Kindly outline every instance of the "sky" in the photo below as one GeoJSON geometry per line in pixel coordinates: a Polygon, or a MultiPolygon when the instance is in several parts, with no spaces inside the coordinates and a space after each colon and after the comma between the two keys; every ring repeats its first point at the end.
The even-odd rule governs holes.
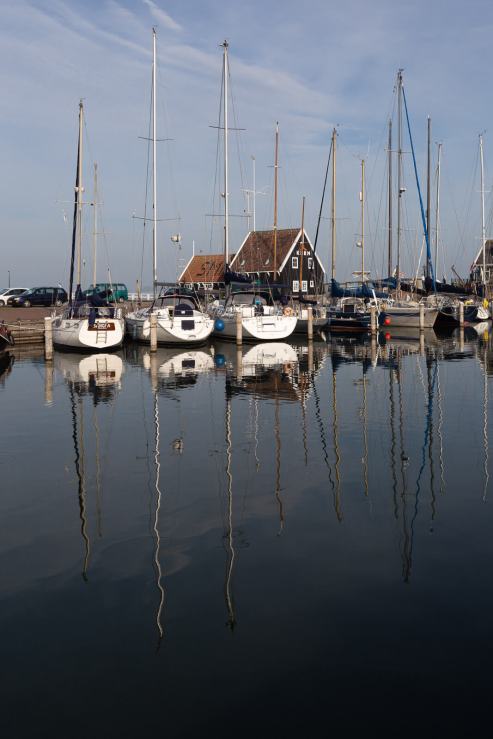
{"type": "MultiPolygon", "coordinates": [[[[493,139],[487,125],[492,116],[489,57],[493,30],[493,6],[489,1],[389,0],[304,0],[229,0],[15,0],[0,0],[1,167],[0,190],[0,286],[17,285],[68,284],[75,174],[79,99],[84,99],[84,259],[83,284],[92,282],[93,166],[98,163],[98,281],[104,281],[109,267],[114,282],[151,284],[150,227],[144,240],[143,227],[147,173],[153,25],[157,33],[158,56],[157,95],[158,125],[158,144],[158,273],[161,280],[174,280],[193,252],[222,252],[221,192],[223,188],[217,128],[221,85],[222,41],[228,39],[231,81],[230,126],[243,130],[230,133],[230,249],[236,251],[252,224],[244,189],[251,189],[255,156],[257,229],[273,227],[274,131],[279,121],[279,228],[300,226],[302,197],[305,201],[305,227],[314,241],[332,129],[337,126],[337,278],[349,279],[360,264],[361,159],[365,158],[365,227],[366,265],[373,277],[387,273],[386,153],[388,120],[395,112],[396,71],[402,67],[420,183],[426,199],[427,115],[432,119],[432,210],[434,219],[437,143],[442,142],[438,276],[451,276],[450,265],[466,275],[481,243],[478,135],[483,132],[487,237],[491,229],[491,186],[493,179],[493,139]],[[178,246],[170,240],[177,232],[182,236],[178,246]]],[[[417,270],[424,237],[407,133],[403,145],[404,197],[401,266],[410,275],[417,270]]],[[[317,251],[327,271],[330,263],[330,187],[322,213],[317,251]]]]}

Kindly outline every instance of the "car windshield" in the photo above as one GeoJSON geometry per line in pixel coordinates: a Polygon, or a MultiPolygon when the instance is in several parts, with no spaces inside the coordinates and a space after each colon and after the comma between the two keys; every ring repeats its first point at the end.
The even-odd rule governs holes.
{"type": "Polygon", "coordinates": [[[0,288],[0,295],[4,294],[9,288],[0,288]]]}

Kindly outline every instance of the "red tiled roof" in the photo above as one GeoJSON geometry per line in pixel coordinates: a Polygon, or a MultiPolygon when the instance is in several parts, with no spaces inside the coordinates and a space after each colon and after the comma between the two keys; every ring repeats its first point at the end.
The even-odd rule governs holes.
{"type": "MultiPolygon", "coordinates": [[[[231,269],[240,272],[274,272],[274,230],[250,232],[245,242],[236,255],[235,259],[231,261],[231,269]]],[[[277,229],[276,260],[276,269],[279,270],[299,232],[299,227],[289,229],[277,229]]]]}
{"type": "Polygon", "coordinates": [[[224,254],[200,254],[193,257],[179,278],[180,283],[186,282],[195,283],[207,283],[205,282],[215,283],[224,281],[224,254]]]}

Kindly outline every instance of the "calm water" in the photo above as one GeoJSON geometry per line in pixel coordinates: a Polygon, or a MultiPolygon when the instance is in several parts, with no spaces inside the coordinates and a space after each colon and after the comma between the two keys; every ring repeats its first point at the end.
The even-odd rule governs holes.
{"type": "Polygon", "coordinates": [[[486,715],[490,694],[493,622],[493,489],[488,458],[493,374],[493,346],[488,336],[472,332],[446,338],[406,336],[380,344],[345,342],[248,347],[221,345],[190,352],[159,349],[155,356],[134,345],[107,359],[57,353],[51,370],[36,353],[17,352],[12,363],[1,358],[0,631],[4,736],[139,736],[148,731],[167,737],[303,736],[379,729],[393,736],[454,729],[473,730],[486,715]]]}

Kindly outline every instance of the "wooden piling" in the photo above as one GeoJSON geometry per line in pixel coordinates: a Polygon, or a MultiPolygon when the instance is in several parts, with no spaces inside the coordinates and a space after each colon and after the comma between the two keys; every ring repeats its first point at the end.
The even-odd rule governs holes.
{"type": "Polygon", "coordinates": [[[463,329],[464,323],[464,305],[462,301],[460,301],[459,304],[459,324],[463,329]]]}
{"type": "Polygon", "coordinates": [[[308,306],[307,309],[307,325],[308,341],[313,341],[313,310],[312,306],[308,306]]]}
{"type": "Polygon", "coordinates": [[[237,346],[241,346],[242,344],[242,314],[239,310],[236,314],[236,342],[237,346]]]}
{"type": "Polygon", "coordinates": [[[236,376],[238,381],[241,382],[242,379],[243,369],[242,365],[243,355],[241,346],[238,346],[236,352],[236,376]]]}
{"type": "Polygon", "coordinates": [[[45,356],[45,360],[50,362],[53,358],[53,341],[52,318],[50,317],[44,317],[44,334],[45,356]]]}
{"type": "Polygon", "coordinates": [[[423,331],[425,326],[425,313],[424,309],[425,307],[423,303],[419,303],[419,325],[420,331],[423,331]]]}
{"type": "Polygon", "coordinates": [[[150,319],[150,351],[154,353],[157,351],[157,318],[156,314],[151,312],[149,319],[150,319]]]}

